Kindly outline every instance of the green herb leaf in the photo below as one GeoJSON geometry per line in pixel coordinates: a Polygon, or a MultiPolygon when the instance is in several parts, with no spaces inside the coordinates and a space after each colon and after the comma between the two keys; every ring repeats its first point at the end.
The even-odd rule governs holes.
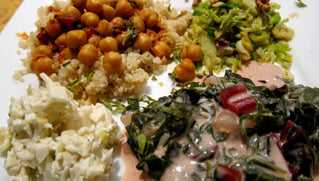
{"type": "Polygon", "coordinates": [[[74,81],[69,83],[67,86],[71,89],[80,82],[80,79],[76,79],[78,80],[74,80],[74,81]]]}
{"type": "Polygon", "coordinates": [[[125,108],[124,104],[120,101],[109,101],[104,97],[100,96],[99,99],[99,101],[105,105],[105,107],[107,107],[113,114],[116,113],[123,113],[125,110],[125,108]]]}
{"type": "Polygon", "coordinates": [[[306,4],[301,1],[303,0],[297,0],[296,3],[297,6],[300,7],[306,7],[307,5],[306,4]]]}
{"type": "Polygon", "coordinates": [[[91,80],[94,74],[94,72],[90,72],[87,76],[87,82],[89,83],[91,80]]]}

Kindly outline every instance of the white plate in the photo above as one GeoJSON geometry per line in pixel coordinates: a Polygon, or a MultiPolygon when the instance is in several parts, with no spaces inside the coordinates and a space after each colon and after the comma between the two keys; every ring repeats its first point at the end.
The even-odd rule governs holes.
{"type": "MultiPolygon", "coordinates": [[[[24,83],[14,81],[12,78],[14,71],[23,68],[20,59],[25,57],[25,52],[19,48],[18,43],[19,40],[15,33],[29,32],[35,30],[34,22],[38,19],[37,14],[38,7],[51,4],[53,0],[24,0],[15,14],[0,35],[0,78],[2,86],[0,96],[0,126],[5,126],[8,115],[9,106],[11,97],[20,97],[26,94],[25,90],[30,83],[37,84],[37,78],[31,75],[27,76],[24,83]]],[[[272,0],[281,5],[280,13],[283,18],[290,18],[288,25],[295,29],[295,37],[290,43],[292,48],[293,60],[294,61],[291,70],[295,77],[296,82],[311,86],[319,86],[319,79],[316,77],[319,76],[319,51],[319,47],[317,44],[319,41],[319,35],[316,31],[319,26],[319,21],[317,16],[316,9],[319,5],[319,1],[311,0],[302,0],[308,6],[305,8],[296,7],[295,0],[287,0],[283,1],[279,0],[272,0]]],[[[148,90],[152,97],[156,98],[170,93],[169,87],[160,87],[158,82],[149,81],[148,90]]],[[[182,0],[171,0],[172,6],[178,8],[178,10],[189,9],[191,6],[191,0],[187,4],[182,0]]],[[[0,180],[10,180],[10,178],[3,167],[3,160],[1,157],[0,162],[0,180]]],[[[166,82],[168,78],[166,73],[158,79],[162,82],[166,82]]]]}

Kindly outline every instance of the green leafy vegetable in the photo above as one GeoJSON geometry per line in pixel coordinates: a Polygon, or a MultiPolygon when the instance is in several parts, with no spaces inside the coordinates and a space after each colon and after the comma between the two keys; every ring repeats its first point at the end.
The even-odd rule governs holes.
{"type": "Polygon", "coordinates": [[[307,5],[306,4],[301,1],[303,0],[297,0],[296,3],[298,7],[306,7],[307,5]]]}
{"type": "Polygon", "coordinates": [[[284,24],[288,19],[281,20],[281,15],[276,11],[281,7],[277,4],[271,2],[269,12],[258,11],[258,8],[254,0],[239,0],[217,1],[212,1],[206,0],[194,9],[193,16],[190,26],[183,36],[191,43],[197,43],[201,45],[204,53],[203,64],[206,66],[202,69],[208,69],[209,72],[213,71],[218,72],[226,67],[230,67],[234,71],[241,67],[241,62],[255,60],[261,62],[278,63],[283,67],[288,69],[291,65],[292,57],[289,53],[291,49],[287,43],[294,35],[294,31],[284,24]]]}
{"type": "Polygon", "coordinates": [[[255,86],[252,81],[228,70],[220,80],[221,84],[208,85],[196,83],[187,83],[182,85],[180,89],[173,91],[172,95],[162,97],[156,100],[144,95],[139,98],[129,99],[126,112],[132,112],[132,123],[126,127],[129,134],[128,143],[134,153],[139,160],[137,168],[144,171],[154,179],[160,180],[166,168],[172,164],[177,156],[183,154],[185,159],[189,159],[197,164],[195,172],[189,174],[192,179],[199,180],[216,180],[216,167],[220,164],[231,170],[239,170],[247,180],[286,180],[282,176],[289,175],[288,171],[291,170],[292,180],[310,179],[314,170],[319,165],[319,122],[319,88],[312,88],[288,82],[283,87],[272,90],[262,86],[255,86]],[[238,130],[246,141],[248,152],[244,153],[237,152],[236,148],[219,147],[224,143],[235,138],[231,135],[217,132],[212,123],[222,104],[220,98],[220,93],[228,84],[243,84],[258,103],[257,111],[247,114],[240,115],[240,126],[238,130]],[[289,170],[279,166],[269,157],[270,151],[274,146],[281,151],[289,170]],[[164,149],[165,153],[160,155],[156,154],[159,149],[164,149]]]}

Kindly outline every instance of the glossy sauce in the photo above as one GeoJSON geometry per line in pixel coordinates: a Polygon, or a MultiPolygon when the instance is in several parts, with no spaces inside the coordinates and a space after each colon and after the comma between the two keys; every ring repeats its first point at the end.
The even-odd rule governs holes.
{"type": "Polygon", "coordinates": [[[284,83],[282,79],[284,71],[278,66],[274,64],[264,63],[261,64],[257,62],[253,61],[252,60],[249,64],[245,65],[243,65],[242,69],[238,69],[237,73],[246,78],[248,78],[252,80],[256,86],[267,86],[269,87],[273,85],[277,87],[281,87],[284,83]]]}

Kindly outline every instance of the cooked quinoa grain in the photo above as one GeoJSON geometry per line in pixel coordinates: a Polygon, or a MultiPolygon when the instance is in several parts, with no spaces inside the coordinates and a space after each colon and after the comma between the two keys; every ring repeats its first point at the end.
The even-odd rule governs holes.
{"type": "MultiPolygon", "coordinates": [[[[155,2],[151,0],[139,0],[129,1],[125,0],[117,1],[113,0],[98,5],[88,1],[84,7],[76,1],[59,1],[48,7],[43,7],[39,9],[39,19],[36,23],[37,31],[31,32],[28,39],[21,43],[21,46],[29,50],[28,57],[22,60],[28,72],[32,72],[39,75],[43,69],[48,71],[52,80],[59,82],[73,92],[75,99],[90,103],[94,103],[98,102],[100,98],[126,97],[138,94],[144,89],[151,74],[160,74],[165,70],[170,58],[171,48],[176,48],[184,46],[184,39],[182,35],[189,24],[191,13],[187,12],[180,13],[176,10],[169,7],[169,3],[162,1],[155,2]],[[119,60],[117,51],[122,58],[120,62],[114,64],[103,61],[103,56],[112,50],[119,60]],[[44,59],[53,59],[47,67],[42,67],[42,64],[33,57],[40,56],[44,59]],[[113,40],[112,46],[110,50],[105,40],[106,40],[113,40]],[[122,8],[130,10],[128,12],[119,12],[122,8]],[[51,49],[52,55],[46,53],[50,52],[48,47],[51,49]],[[111,16],[106,16],[109,10],[111,16]]],[[[25,70],[17,73],[15,77],[19,78],[18,74],[27,72],[25,70]]]]}

